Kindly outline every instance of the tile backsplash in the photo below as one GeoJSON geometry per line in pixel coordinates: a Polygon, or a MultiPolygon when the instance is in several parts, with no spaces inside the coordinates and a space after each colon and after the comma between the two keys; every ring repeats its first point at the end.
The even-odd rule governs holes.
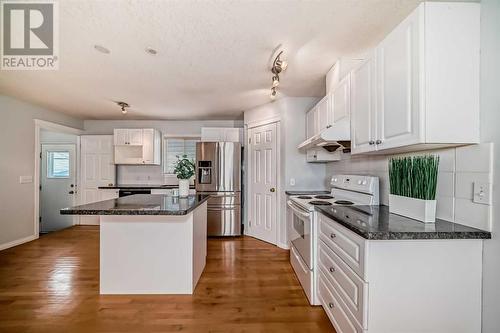
{"type": "MultiPolygon", "coordinates": [[[[491,230],[491,205],[473,203],[473,184],[476,182],[492,184],[493,174],[493,143],[484,143],[482,144],[438,150],[419,152],[405,155],[415,155],[436,154],[440,156],[437,190],[437,217],[443,219],[456,222],[485,230],[491,230]]],[[[388,205],[389,189],[388,166],[388,159],[392,156],[379,156],[375,155],[353,156],[346,155],[344,160],[327,164],[327,175],[344,173],[371,175],[380,177],[380,199],[382,204],[388,205]]]]}

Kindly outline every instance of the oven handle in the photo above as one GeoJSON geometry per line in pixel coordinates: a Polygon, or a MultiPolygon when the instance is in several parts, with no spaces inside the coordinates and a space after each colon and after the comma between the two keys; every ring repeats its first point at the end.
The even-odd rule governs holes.
{"type": "Polygon", "coordinates": [[[298,208],[298,207],[290,200],[287,201],[288,206],[292,209],[293,212],[306,218],[310,218],[310,213],[306,213],[298,208]]]}

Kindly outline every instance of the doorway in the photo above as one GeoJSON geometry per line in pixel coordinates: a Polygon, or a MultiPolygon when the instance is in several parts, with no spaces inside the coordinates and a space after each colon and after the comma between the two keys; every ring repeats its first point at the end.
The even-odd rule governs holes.
{"type": "Polygon", "coordinates": [[[39,229],[41,234],[59,230],[69,227],[73,225],[73,217],[69,215],[60,215],[60,209],[75,205],[76,185],[76,144],[42,144],[41,151],[40,190],[40,220],[39,218],[40,225],[39,229]]]}

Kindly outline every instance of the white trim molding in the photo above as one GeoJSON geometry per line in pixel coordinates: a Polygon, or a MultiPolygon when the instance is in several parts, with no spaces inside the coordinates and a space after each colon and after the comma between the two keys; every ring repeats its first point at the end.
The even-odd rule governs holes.
{"type": "Polygon", "coordinates": [[[0,245],[0,251],[25,243],[32,241],[38,238],[38,235],[30,235],[30,236],[15,240],[7,243],[1,244],[0,245]]]}
{"type": "MultiPolygon", "coordinates": [[[[80,140],[80,136],[85,132],[83,130],[59,124],[38,119],[34,119],[35,129],[35,143],[34,166],[34,223],[33,234],[27,238],[33,237],[33,239],[37,239],[39,236],[39,205],[40,171],[40,160],[41,148],[40,133],[41,129],[70,134],[78,135],[76,147],[76,173],[77,189],[80,188],[79,170],[80,140]]],[[[73,220],[74,224],[78,224],[78,218],[76,215],[73,220]]],[[[26,238],[19,240],[20,242],[26,238]]]]}

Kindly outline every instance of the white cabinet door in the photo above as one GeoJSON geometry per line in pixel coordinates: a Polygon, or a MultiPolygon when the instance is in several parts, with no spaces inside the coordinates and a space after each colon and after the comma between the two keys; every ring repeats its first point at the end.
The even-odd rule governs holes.
{"type": "Polygon", "coordinates": [[[318,103],[316,107],[317,111],[317,129],[314,134],[318,134],[328,127],[329,123],[328,120],[328,113],[329,111],[328,106],[328,102],[329,96],[327,95],[319,102],[318,103]]]}
{"type": "Polygon", "coordinates": [[[378,86],[377,103],[377,117],[378,121],[376,143],[379,149],[384,149],[414,144],[420,141],[419,132],[420,126],[419,93],[419,70],[418,66],[419,46],[419,19],[418,10],[408,17],[380,43],[377,49],[377,66],[378,70],[377,77],[378,86]]]}
{"type": "Polygon", "coordinates": [[[143,144],[143,163],[146,164],[153,164],[155,159],[155,130],[153,129],[143,129],[142,132],[143,136],[142,140],[143,144]]]}
{"type": "Polygon", "coordinates": [[[308,139],[314,136],[317,132],[317,109],[316,107],[307,112],[306,117],[306,133],[307,139],[308,139]]]}
{"type": "Polygon", "coordinates": [[[114,129],[114,145],[124,145],[128,144],[128,129],[114,129]]]}
{"type": "Polygon", "coordinates": [[[361,153],[375,150],[376,120],[376,106],[375,102],[376,90],[376,83],[375,79],[376,71],[376,62],[373,56],[367,59],[361,66],[351,72],[351,150],[352,154],[361,153]]]}
{"type": "Polygon", "coordinates": [[[332,124],[342,121],[347,120],[350,115],[350,75],[347,75],[338,85],[335,89],[333,95],[333,120],[332,124]]]}
{"type": "Polygon", "coordinates": [[[129,136],[128,144],[131,145],[142,145],[143,143],[143,129],[128,129],[128,138],[129,136]]]}

